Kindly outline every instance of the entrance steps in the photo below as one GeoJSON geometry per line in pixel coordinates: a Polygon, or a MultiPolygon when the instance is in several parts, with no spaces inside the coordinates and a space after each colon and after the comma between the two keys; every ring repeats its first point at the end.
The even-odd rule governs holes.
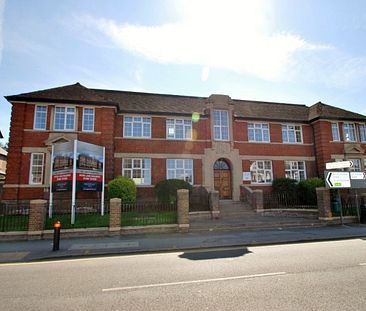
{"type": "Polygon", "coordinates": [[[311,219],[303,217],[269,216],[265,216],[255,211],[246,203],[227,200],[220,200],[220,214],[219,219],[212,219],[192,218],[190,221],[190,231],[225,231],[240,230],[271,229],[278,229],[300,227],[320,227],[325,225],[325,224],[316,219],[311,219]]]}

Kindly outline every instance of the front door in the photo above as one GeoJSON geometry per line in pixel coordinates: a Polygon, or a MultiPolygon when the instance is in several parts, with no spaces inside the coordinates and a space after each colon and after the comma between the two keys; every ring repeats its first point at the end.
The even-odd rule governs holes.
{"type": "Polygon", "coordinates": [[[214,187],[219,193],[219,199],[231,199],[232,197],[231,180],[231,174],[230,167],[227,162],[223,159],[220,159],[215,162],[214,167],[214,187]]]}

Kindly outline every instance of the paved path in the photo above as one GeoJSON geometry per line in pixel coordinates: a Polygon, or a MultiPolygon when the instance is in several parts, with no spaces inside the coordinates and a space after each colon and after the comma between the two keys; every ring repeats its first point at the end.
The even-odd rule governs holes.
{"type": "Polygon", "coordinates": [[[52,240],[47,240],[9,242],[0,242],[0,263],[40,260],[50,259],[112,254],[124,254],[180,250],[234,246],[248,246],[313,241],[334,240],[348,238],[362,238],[366,239],[366,225],[339,225],[335,226],[331,226],[308,228],[288,228],[284,229],[233,231],[227,232],[217,231],[182,233],[173,233],[117,236],[117,237],[65,239],[61,238],[60,251],[52,251],[52,240]]]}

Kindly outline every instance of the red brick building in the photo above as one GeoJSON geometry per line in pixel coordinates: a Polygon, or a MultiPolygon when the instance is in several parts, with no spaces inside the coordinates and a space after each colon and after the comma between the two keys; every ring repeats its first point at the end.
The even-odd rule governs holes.
{"type": "Polygon", "coordinates": [[[217,95],[198,97],[142,93],[110,90],[90,89],[77,84],[5,97],[12,105],[12,111],[7,171],[3,200],[24,200],[47,197],[49,192],[50,152],[52,144],[76,139],[106,147],[106,182],[119,175],[132,177],[138,186],[139,197],[152,195],[153,187],[158,181],[169,178],[182,178],[197,186],[219,190],[221,198],[239,199],[241,183],[248,184],[254,188],[269,189],[274,178],[287,176],[299,180],[315,176],[323,177],[326,162],[347,159],[354,160],[353,170],[366,170],[366,116],[327,105],[320,102],[310,106],[231,99],[229,96],[217,95]]]}

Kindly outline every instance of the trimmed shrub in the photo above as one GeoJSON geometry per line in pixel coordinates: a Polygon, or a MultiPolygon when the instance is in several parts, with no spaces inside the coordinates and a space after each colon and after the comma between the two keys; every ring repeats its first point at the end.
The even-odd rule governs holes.
{"type": "Polygon", "coordinates": [[[296,192],[297,185],[297,181],[293,179],[285,178],[277,178],[273,180],[272,187],[274,193],[279,194],[283,194],[288,193],[286,194],[291,194],[296,192]]]}
{"type": "Polygon", "coordinates": [[[127,177],[123,176],[119,176],[109,182],[108,185],[108,193],[109,199],[116,198],[121,198],[122,200],[122,204],[126,204],[133,203],[136,201],[136,186],[133,180],[127,177]]]}
{"type": "Polygon", "coordinates": [[[316,205],[317,203],[316,190],[317,187],[324,187],[324,182],[321,178],[315,177],[304,180],[300,182],[299,182],[297,186],[298,194],[304,203],[310,205],[316,205]]]}
{"type": "Polygon", "coordinates": [[[192,186],[187,182],[183,180],[179,179],[169,179],[167,180],[163,180],[156,184],[154,189],[156,194],[158,198],[158,201],[162,203],[176,203],[177,199],[177,190],[180,189],[188,189],[191,193],[192,189],[192,186]]]}

